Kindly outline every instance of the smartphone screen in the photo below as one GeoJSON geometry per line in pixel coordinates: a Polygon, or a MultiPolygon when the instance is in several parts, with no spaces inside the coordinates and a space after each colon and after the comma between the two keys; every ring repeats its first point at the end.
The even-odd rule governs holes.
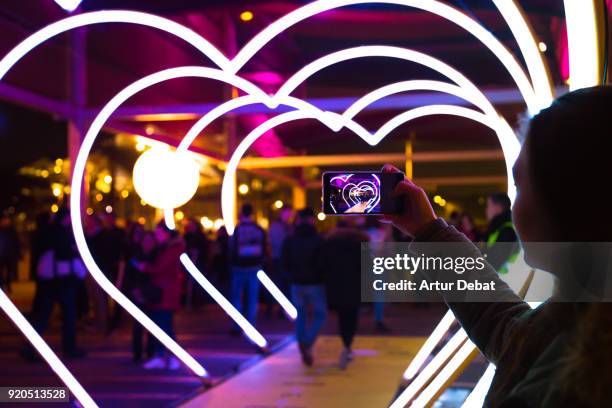
{"type": "Polygon", "coordinates": [[[401,198],[391,197],[391,193],[397,184],[404,179],[404,173],[358,172],[350,172],[324,172],[323,177],[323,213],[330,215],[368,215],[395,214],[401,212],[401,198]]]}

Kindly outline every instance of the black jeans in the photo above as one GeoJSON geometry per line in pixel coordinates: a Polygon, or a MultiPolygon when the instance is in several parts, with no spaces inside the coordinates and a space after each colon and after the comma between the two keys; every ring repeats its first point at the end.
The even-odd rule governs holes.
{"type": "Polygon", "coordinates": [[[9,292],[11,291],[11,286],[12,282],[16,280],[17,276],[18,262],[18,258],[0,258],[0,287],[6,287],[6,291],[9,292]]]}
{"type": "Polygon", "coordinates": [[[358,323],[359,307],[342,307],[337,309],[339,329],[343,344],[345,348],[350,348],[352,344],[355,334],[357,330],[358,323]]]}
{"type": "Polygon", "coordinates": [[[39,334],[43,335],[47,328],[53,309],[54,304],[57,302],[60,306],[62,313],[62,350],[69,353],[76,350],[76,318],[77,314],[76,301],[76,290],[78,282],[76,277],[65,277],[48,280],[39,280],[37,290],[37,303],[34,318],[33,326],[39,334]]]}
{"type": "MultiPolygon", "coordinates": [[[[174,326],[174,311],[170,310],[152,310],[149,312],[149,316],[153,322],[155,322],[167,335],[174,340],[176,339],[175,335],[174,326]]],[[[155,338],[151,338],[152,342],[152,347],[156,356],[163,356],[165,353],[165,348],[162,343],[155,338]]]]}
{"type": "MultiPolygon", "coordinates": [[[[155,352],[154,347],[156,346],[153,340],[153,336],[148,333],[144,328],[138,321],[134,320],[133,324],[132,335],[132,347],[133,357],[134,361],[138,361],[142,358],[143,346],[143,339],[146,334],[146,358],[151,358],[155,352]]],[[[146,310],[145,313],[150,314],[146,312],[146,310]]]]}

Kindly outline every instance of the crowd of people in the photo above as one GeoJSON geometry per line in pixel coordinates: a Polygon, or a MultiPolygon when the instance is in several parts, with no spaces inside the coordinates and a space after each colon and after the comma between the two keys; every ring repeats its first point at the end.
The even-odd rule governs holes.
{"type": "MultiPolygon", "coordinates": [[[[92,256],[105,276],[172,338],[175,338],[174,315],[179,309],[197,307],[209,300],[182,266],[178,257],[185,252],[194,263],[250,322],[255,325],[260,304],[264,304],[267,318],[282,314],[282,310],[268,291],[261,290],[257,272],[263,269],[287,297],[291,299],[297,310],[296,337],[303,363],[309,367],[314,361],[313,347],[330,310],[337,314],[338,332],[343,346],[338,365],[344,369],[353,358],[352,345],[357,330],[361,307],[360,250],[362,242],[384,242],[410,239],[375,217],[355,216],[339,218],[334,228],[324,233],[318,230],[314,210],[307,208],[297,210],[284,206],[266,231],[255,222],[253,206],[247,203],[240,208],[238,225],[230,237],[222,226],[213,237],[195,220],[187,220],[180,231],[167,228],[163,220],[150,231],[138,223],[130,223],[122,229],[109,214],[92,215],[85,218],[85,234],[92,256]]],[[[90,330],[110,335],[120,324],[126,314],[87,273],[76,248],[68,208],[62,208],[55,214],[38,216],[36,229],[31,235],[31,275],[37,283],[31,314],[33,325],[41,334],[45,332],[55,304],[59,304],[62,314],[62,351],[67,358],[85,357],[85,351],[77,346],[76,326],[79,321],[90,330]]],[[[469,214],[452,213],[448,221],[472,241],[478,243],[489,252],[489,259],[500,273],[504,273],[511,256],[506,245],[496,249],[496,242],[517,241],[510,213],[510,201],[506,195],[499,193],[488,197],[486,211],[489,227],[484,234],[478,230],[469,214]]],[[[133,322],[132,337],[133,362],[143,362],[146,369],[168,368],[175,371],[181,365],[153,336],[149,336],[140,324],[133,322]]],[[[2,256],[3,280],[7,284],[14,279],[19,245],[10,245],[11,229],[5,224],[0,240],[1,254],[13,254],[12,258],[2,256]]],[[[376,332],[387,333],[392,330],[384,323],[384,301],[373,303],[376,332]]],[[[35,361],[39,356],[26,346],[22,352],[24,358],[35,361]]],[[[231,335],[240,336],[242,331],[235,322],[229,331],[231,335]]]]}

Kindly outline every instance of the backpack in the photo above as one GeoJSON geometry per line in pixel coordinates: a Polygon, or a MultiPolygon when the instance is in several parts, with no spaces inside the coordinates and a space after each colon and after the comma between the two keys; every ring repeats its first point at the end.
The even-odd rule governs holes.
{"type": "Polygon", "coordinates": [[[266,251],[266,235],[264,230],[255,223],[242,223],[237,226],[234,232],[232,250],[232,264],[241,267],[249,267],[260,266],[264,263],[266,251]]]}

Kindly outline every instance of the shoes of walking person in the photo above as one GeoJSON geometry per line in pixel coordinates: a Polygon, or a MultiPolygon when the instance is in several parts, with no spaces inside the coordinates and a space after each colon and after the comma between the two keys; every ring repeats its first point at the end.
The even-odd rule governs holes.
{"type": "Polygon", "coordinates": [[[298,345],[302,361],[305,366],[309,366],[309,367],[313,365],[313,360],[312,353],[311,349],[302,343],[298,344],[298,345]]]}
{"type": "Polygon", "coordinates": [[[149,360],[143,364],[143,368],[148,370],[155,369],[162,369],[166,368],[166,362],[165,358],[159,357],[154,357],[149,360]]]}
{"type": "Polygon", "coordinates": [[[381,321],[377,321],[375,325],[375,332],[385,334],[392,332],[390,331],[392,330],[381,321]]]}
{"type": "Polygon", "coordinates": [[[167,367],[170,370],[175,371],[180,369],[181,367],[181,363],[179,359],[173,356],[172,356],[168,358],[167,367]]]}
{"type": "Polygon", "coordinates": [[[87,352],[86,351],[82,349],[77,348],[69,351],[65,351],[63,354],[64,357],[68,359],[76,359],[83,358],[87,356],[87,352]]]}
{"type": "Polygon", "coordinates": [[[255,350],[258,354],[262,355],[266,355],[270,353],[270,349],[266,346],[261,347],[256,345],[255,346],[255,350]]]}
{"type": "Polygon", "coordinates": [[[344,370],[352,359],[353,358],[352,353],[350,349],[344,348],[341,353],[340,356],[339,361],[339,365],[340,369],[344,370]]]}

